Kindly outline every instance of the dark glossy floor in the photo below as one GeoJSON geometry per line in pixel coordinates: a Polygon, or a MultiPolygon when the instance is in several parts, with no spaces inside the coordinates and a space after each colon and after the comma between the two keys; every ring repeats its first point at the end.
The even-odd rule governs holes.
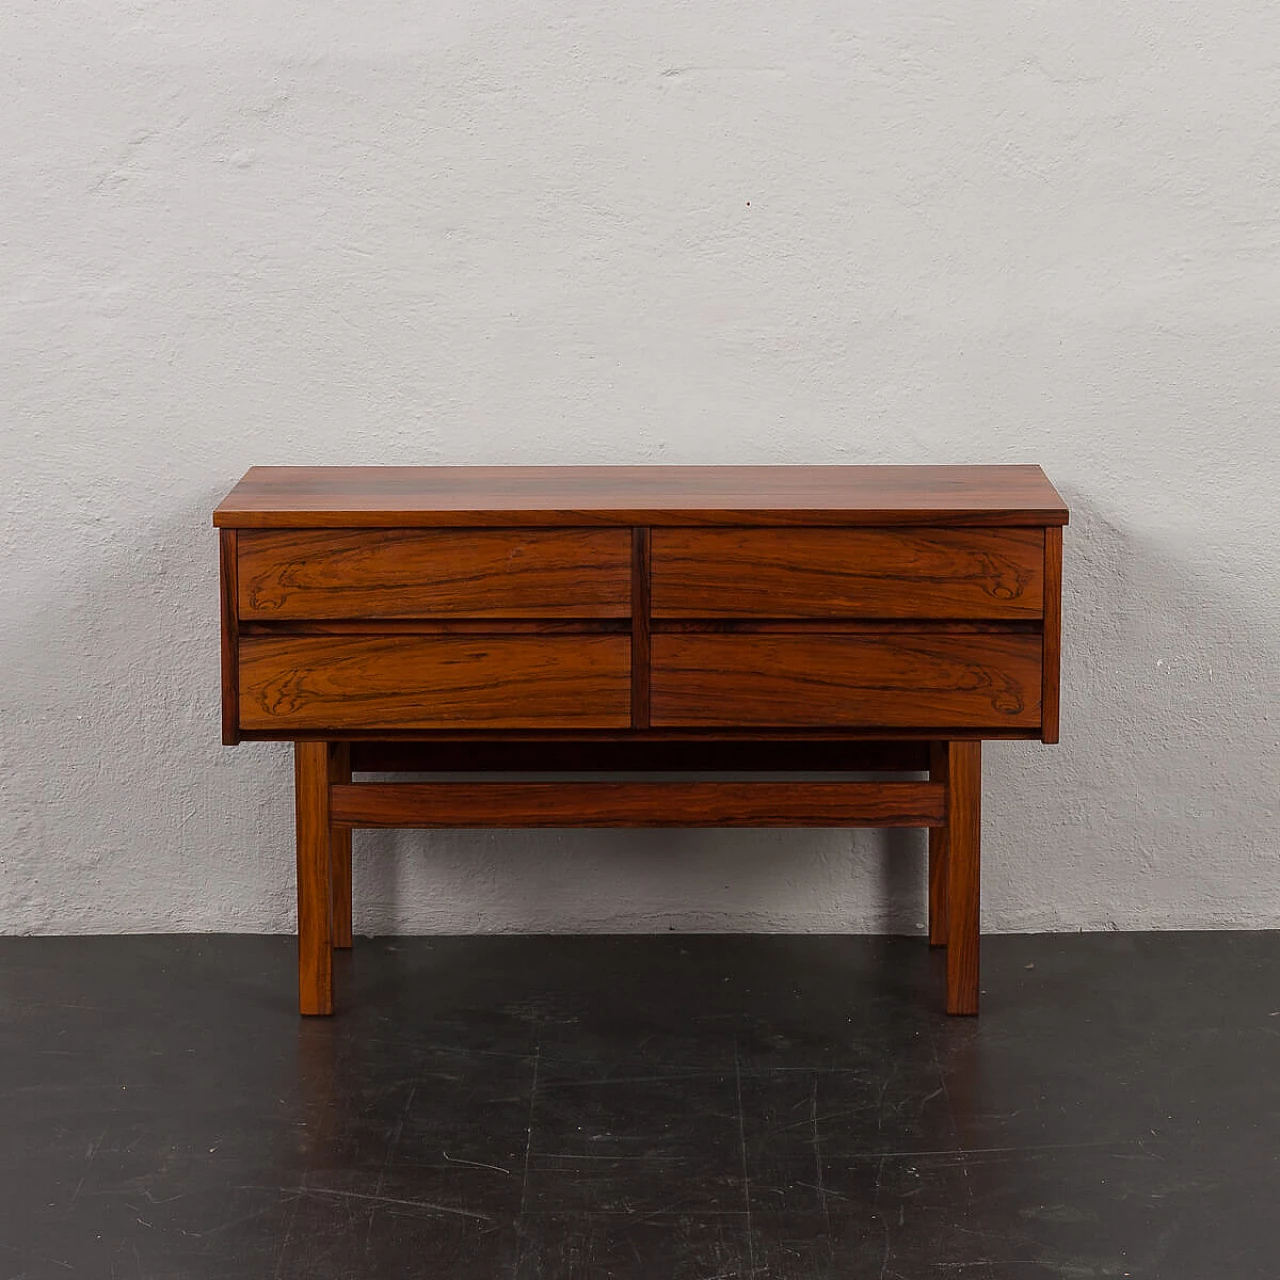
{"type": "Polygon", "coordinates": [[[0,1277],[284,1278],[495,1277],[796,1280],[823,1277],[1139,1277],[1216,1280],[1280,1277],[1280,934],[1110,935],[987,938],[984,1011],[981,1020],[948,1020],[938,1012],[941,959],[918,940],[800,937],[497,938],[364,940],[340,964],[340,1015],[302,1022],[292,1013],[293,941],[285,937],[0,939],[0,1277]]]}

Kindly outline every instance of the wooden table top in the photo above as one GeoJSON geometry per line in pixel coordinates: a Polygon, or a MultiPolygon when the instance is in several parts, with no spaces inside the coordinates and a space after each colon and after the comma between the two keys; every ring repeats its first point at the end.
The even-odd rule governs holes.
{"type": "Polygon", "coordinates": [[[225,528],[559,525],[663,525],[710,524],[867,525],[939,523],[996,526],[1067,524],[1067,506],[1037,465],[930,466],[661,466],[473,467],[257,467],[250,469],[214,513],[213,524],[225,528]]]}

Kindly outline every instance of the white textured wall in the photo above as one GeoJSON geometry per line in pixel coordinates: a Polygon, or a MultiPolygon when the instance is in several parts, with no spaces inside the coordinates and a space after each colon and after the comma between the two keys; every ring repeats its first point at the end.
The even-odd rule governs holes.
{"type": "MultiPolygon", "coordinates": [[[[202,0],[9,0],[0,10],[0,459],[4,480],[0,528],[0,928],[11,931],[287,930],[292,906],[288,748],[219,746],[214,503],[250,463],[1042,462],[1073,507],[1067,550],[1064,745],[989,747],[984,922],[993,929],[1279,925],[1277,696],[1280,691],[1280,8],[1270,3],[840,3],[365,0],[211,5],[202,0]]],[[[912,928],[921,918],[919,835],[771,832],[386,834],[358,837],[357,927],[367,930],[912,928]]]]}

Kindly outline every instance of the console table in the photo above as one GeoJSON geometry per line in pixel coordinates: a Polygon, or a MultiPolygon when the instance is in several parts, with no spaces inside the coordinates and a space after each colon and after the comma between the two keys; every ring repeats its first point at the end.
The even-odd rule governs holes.
{"type": "Polygon", "coordinates": [[[898,467],[653,467],[541,468],[253,467],[214,513],[221,549],[223,739],[294,742],[300,1012],[333,1012],[331,948],[351,946],[351,830],[370,827],[913,826],[929,828],[929,942],[946,948],[946,1011],[978,1012],[981,740],[1058,740],[1062,530],[1069,512],[1038,466],[898,467]],[[476,774],[479,780],[353,781],[353,772],[476,774]],[[917,774],[916,778],[805,780],[805,772],[917,774]],[[646,772],[738,773],[736,780],[652,780],[646,772]],[[569,781],[508,780],[522,772],[570,773],[569,781]],[[602,771],[640,774],[639,780],[591,779],[602,771]]]}

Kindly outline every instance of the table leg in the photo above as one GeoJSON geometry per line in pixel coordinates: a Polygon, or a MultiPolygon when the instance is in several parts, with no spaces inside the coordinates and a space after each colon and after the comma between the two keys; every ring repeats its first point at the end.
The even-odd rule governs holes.
{"type": "Polygon", "coordinates": [[[333,1013],[331,935],[331,826],[329,816],[329,744],[322,742],[295,742],[295,785],[300,1014],[329,1014],[333,1013]]]}
{"type": "MultiPolygon", "coordinates": [[[[945,826],[928,828],[928,933],[930,947],[945,947],[947,940],[947,880],[948,830],[945,826]]],[[[948,775],[948,743],[934,741],[930,746],[930,781],[946,784],[948,775]]]]}
{"type": "Polygon", "coordinates": [[[981,743],[977,741],[953,741],[947,744],[947,941],[946,969],[948,1014],[977,1014],[979,1006],[981,787],[981,743]]]}
{"type": "MultiPolygon", "coordinates": [[[[349,949],[353,946],[352,929],[352,833],[350,828],[339,829],[330,827],[331,861],[331,914],[332,944],[334,948],[349,949]]],[[[350,745],[346,743],[335,743],[330,746],[328,765],[328,776],[331,783],[345,784],[351,782],[350,745]]]]}

